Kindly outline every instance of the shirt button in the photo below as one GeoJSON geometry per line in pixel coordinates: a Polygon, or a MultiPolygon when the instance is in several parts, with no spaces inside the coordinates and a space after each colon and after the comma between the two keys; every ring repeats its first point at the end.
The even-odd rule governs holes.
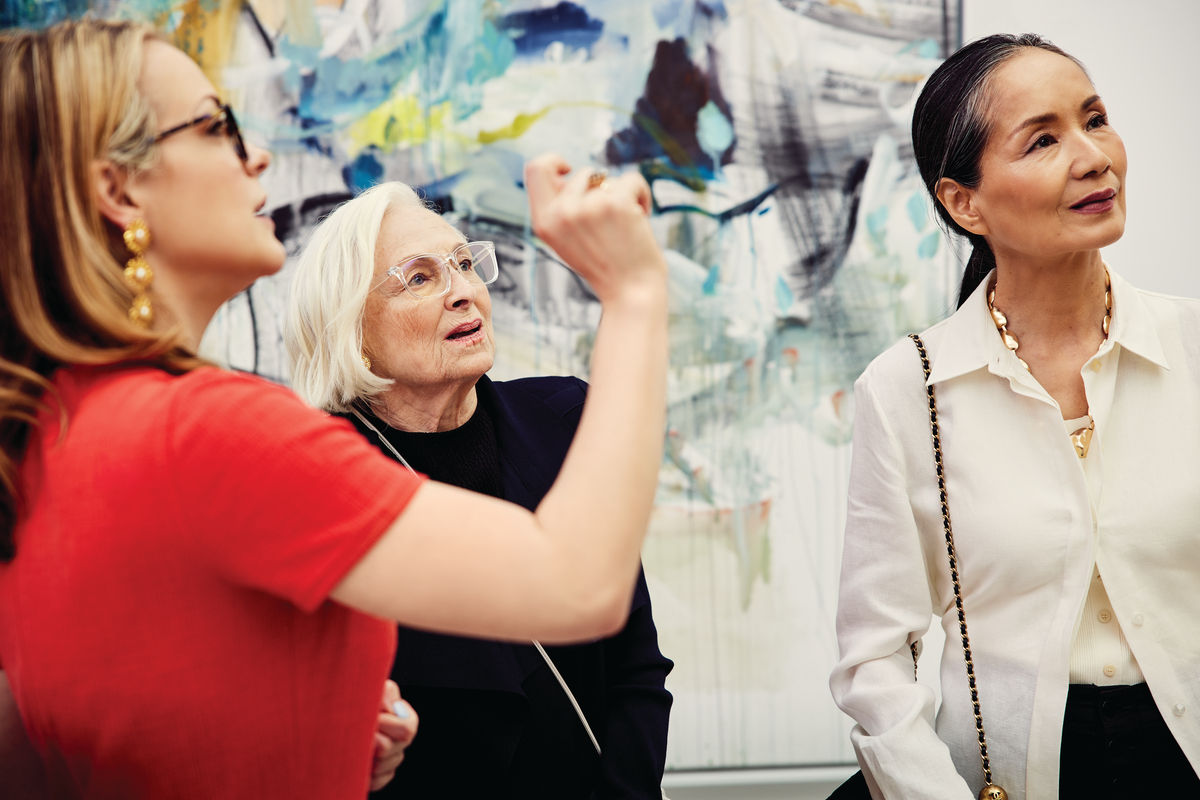
{"type": "Polygon", "coordinates": [[[1090,365],[1090,369],[1097,372],[1102,369],[1102,362],[1099,360],[1093,360],[1090,365]]]}
{"type": "Polygon", "coordinates": [[[1144,615],[1141,613],[1135,613],[1132,617],[1132,623],[1136,626],[1142,626],[1144,623],[1144,615]]]}
{"type": "Polygon", "coordinates": [[[1113,665],[1105,665],[1103,668],[1103,674],[1107,677],[1112,677],[1115,675],[1116,669],[1113,665]]]}
{"type": "Polygon", "coordinates": [[[1106,623],[1110,622],[1112,618],[1112,614],[1110,610],[1106,609],[1101,609],[1098,613],[1097,617],[1101,623],[1106,623]]]}
{"type": "Polygon", "coordinates": [[[1184,715],[1186,710],[1186,706],[1182,703],[1177,703],[1173,708],[1173,712],[1175,716],[1180,717],[1184,715]]]}

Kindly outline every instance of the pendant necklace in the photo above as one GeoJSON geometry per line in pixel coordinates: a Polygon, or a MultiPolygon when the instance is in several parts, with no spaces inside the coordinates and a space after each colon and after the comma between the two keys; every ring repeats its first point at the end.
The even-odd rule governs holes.
{"type": "MultiPolygon", "coordinates": [[[[1012,352],[1022,366],[1028,371],[1029,364],[1017,354],[1019,344],[1016,338],[1007,329],[1007,317],[994,305],[995,282],[987,292],[987,304],[989,312],[1006,348],[1012,352]]],[[[1086,417],[1087,424],[1070,433],[1069,437],[1079,458],[1086,458],[1095,427],[1093,418],[1089,413],[1086,417]]],[[[1106,281],[1104,298],[1105,314],[1101,325],[1104,340],[1108,340],[1111,318],[1112,305],[1111,294],[1111,279],[1106,269],[1105,274],[1106,281]]]]}

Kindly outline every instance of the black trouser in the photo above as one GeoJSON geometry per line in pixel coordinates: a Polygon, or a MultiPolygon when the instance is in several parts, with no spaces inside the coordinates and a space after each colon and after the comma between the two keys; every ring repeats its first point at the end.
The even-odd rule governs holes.
{"type": "MultiPolygon", "coordinates": [[[[1147,685],[1143,683],[1130,686],[1103,686],[1072,684],[1069,689],[1064,719],[1060,763],[1060,800],[1107,798],[1138,798],[1147,797],[1200,798],[1200,780],[1176,742],[1155,705],[1147,685]]],[[[1184,710],[1189,714],[1200,713],[1198,708],[1184,710]]]]}

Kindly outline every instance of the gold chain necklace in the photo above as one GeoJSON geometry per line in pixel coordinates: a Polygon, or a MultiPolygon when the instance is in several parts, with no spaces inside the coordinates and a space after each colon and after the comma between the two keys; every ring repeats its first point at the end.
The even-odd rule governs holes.
{"type": "MultiPolygon", "coordinates": [[[[1013,352],[1020,364],[1028,371],[1030,365],[1017,354],[1019,342],[1007,329],[1007,317],[994,305],[995,282],[987,292],[987,303],[990,314],[1006,348],[1013,352]]],[[[1093,417],[1087,414],[1087,425],[1069,434],[1070,439],[1079,458],[1086,458],[1095,428],[1093,417]]],[[[1105,305],[1105,313],[1102,323],[1102,331],[1105,341],[1109,335],[1112,308],[1111,291],[1111,279],[1106,269],[1105,274],[1106,280],[1104,301],[1105,305]]]]}

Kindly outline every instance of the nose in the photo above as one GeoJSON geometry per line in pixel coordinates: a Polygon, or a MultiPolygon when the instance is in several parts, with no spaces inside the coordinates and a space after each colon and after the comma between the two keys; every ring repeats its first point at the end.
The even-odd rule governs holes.
{"type": "Polygon", "coordinates": [[[457,264],[447,261],[444,265],[449,283],[449,289],[445,297],[445,303],[448,308],[465,307],[476,300],[478,290],[486,291],[486,287],[482,283],[472,280],[458,268],[457,264]]]}
{"type": "Polygon", "coordinates": [[[1112,165],[1112,160],[1108,153],[1094,137],[1085,132],[1081,132],[1076,135],[1077,149],[1073,163],[1073,171],[1077,177],[1081,178],[1105,173],[1112,165]]]}
{"type": "Polygon", "coordinates": [[[268,150],[246,142],[245,147],[247,154],[247,158],[245,164],[245,169],[251,176],[258,177],[267,169],[271,161],[271,156],[268,150]]]}

